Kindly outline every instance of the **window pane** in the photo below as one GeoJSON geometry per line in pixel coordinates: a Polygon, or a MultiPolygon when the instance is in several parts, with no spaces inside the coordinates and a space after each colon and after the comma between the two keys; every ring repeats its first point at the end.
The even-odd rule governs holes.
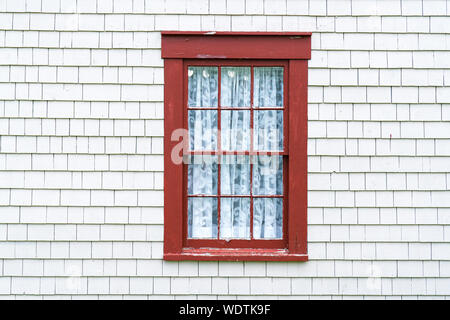
{"type": "Polygon", "coordinates": [[[221,107],[250,107],[250,96],[251,74],[251,67],[221,67],[221,107]]]}
{"type": "Polygon", "coordinates": [[[218,230],[217,225],[217,199],[213,198],[188,198],[188,238],[199,238],[203,239],[212,238],[217,238],[217,234],[218,230]]]}
{"type": "Polygon", "coordinates": [[[249,156],[223,156],[221,163],[221,194],[228,195],[250,195],[250,161],[249,156]]]}
{"type": "Polygon", "coordinates": [[[237,239],[246,239],[250,238],[250,198],[221,198],[221,211],[220,238],[223,239],[230,238],[237,239]]]}
{"type": "Polygon", "coordinates": [[[221,111],[221,135],[222,149],[225,150],[236,151],[240,151],[249,150],[250,144],[250,111],[246,110],[238,111],[232,111],[228,110],[226,111],[221,111]]]}
{"type": "Polygon", "coordinates": [[[217,107],[218,103],[218,67],[188,67],[188,107],[217,107]]]}
{"type": "Polygon", "coordinates": [[[283,107],[283,74],[284,70],[283,67],[254,67],[254,107],[283,107]]]}
{"type": "Polygon", "coordinates": [[[217,111],[211,110],[190,110],[188,115],[189,119],[190,150],[215,150],[217,147],[217,111]]]}
{"type": "Polygon", "coordinates": [[[188,166],[188,195],[217,195],[218,177],[218,171],[217,156],[190,156],[190,163],[188,166]]]}
{"type": "Polygon", "coordinates": [[[256,198],[252,201],[254,201],[253,212],[253,237],[256,239],[282,239],[283,235],[282,229],[283,215],[283,199],[279,198],[256,198]]]}
{"type": "Polygon", "coordinates": [[[254,146],[255,150],[276,151],[283,150],[283,111],[279,110],[268,110],[264,111],[254,111],[254,146]]]}
{"type": "Polygon", "coordinates": [[[253,194],[258,195],[283,195],[283,163],[282,156],[259,156],[254,158],[255,159],[253,167],[253,194]]]}

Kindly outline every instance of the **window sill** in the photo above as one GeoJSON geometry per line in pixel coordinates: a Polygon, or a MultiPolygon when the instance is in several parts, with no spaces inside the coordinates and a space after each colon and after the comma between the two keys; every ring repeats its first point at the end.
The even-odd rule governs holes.
{"type": "Polygon", "coordinates": [[[202,261],[308,261],[308,254],[292,254],[286,249],[228,249],[206,248],[185,248],[179,253],[168,253],[164,254],[164,260],[173,261],[187,260],[202,261]]]}

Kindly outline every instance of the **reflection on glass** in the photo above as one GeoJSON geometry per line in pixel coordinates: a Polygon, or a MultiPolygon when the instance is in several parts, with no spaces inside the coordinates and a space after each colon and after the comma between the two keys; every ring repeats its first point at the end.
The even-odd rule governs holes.
{"type": "Polygon", "coordinates": [[[218,67],[205,67],[188,67],[188,107],[217,107],[218,103],[218,67]]]}
{"type": "Polygon", "coordinates": [[[217,216],[217,199],[213,198],[188,198],[188,238],[205,239],[217,238],[218,229],[217,216]]]}
{"type": "Polygon", "coordinates": [[[222,148],[223,150],[240,151],[249,150],[250,144],[250,111],[246,110],[238,111],[233,111],[228,110],[224,111],[221,111],[221,136],[222,148]]]}
{"type": "Polygon", "coordinates": [[[256,239],[282,239],[283,235],[282,229],[283,221],[283,199],[279,198],[255,198],[253,206],[253,237],[256,239]]]}
{"type": "Polygon", "coordinates": [[[267,110],[263,111],[254,111],[254,146],[255,150],[276,151],[283,150],[283,111],[279,110],[267,110]]]}
{"type": "Polygon", "coordinates": [[[254,157],[255,161],[253,167],[253,194],[258,195],[283,195],[283,167],[282,156],[257,156],[259,157],[254,157]]]}
{"type": "Polygon", "coordinates": [[[220,238],[223,239],[231,238],[236,239],[250,239],[250,198],[222,198],[221,201],[220,234],[220,238]]]}
{"type": "Polygon", "coordinates": [[[283,67],[254,67],[254,107],[283,107],[283,67]]]}
{"type": "Polygon", "coordinates": [[[191,156],[188,166],[188,195],[217,195],[218,179],[218,171],[217,156],[191,156]]]}
{"type": "Polygon", "coordinates": [[[211,110],[189,110],[188,116],[190,143],[190,150],[198,151],[199,150],[215,150],[217,147],[217,111],[211,110]]]}
{"type": "Polygon", "coordinates": [[[250,195],[250,160],[249,156],[223,156],[221,163],[221,193],[225,195],[250,195]]]}
{"type": "Polygon", "coordinates": [[[250,97],[251,75],[251,67],[221,67],[221,107],[250,107],[250,97]]]}

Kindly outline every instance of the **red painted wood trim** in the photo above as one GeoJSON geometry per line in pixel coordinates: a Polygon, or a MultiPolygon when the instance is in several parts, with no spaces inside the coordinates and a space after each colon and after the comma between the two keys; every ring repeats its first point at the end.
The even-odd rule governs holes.
{"type": "Polygon", "coordinates": [[[172,33],[162,33],[162,58],[205,59],[311,59],[311,47],[310,34],[291,34],[281,33],[277,34],[263,33],[172,33]]]}
{"type": "Polygon", "coordinates": [[[275,66],[284,67],[287,65],[286,60],[273,59],[267,60],[231,60],[203,59],[186,59],[186,65],[191,66],[216,66],[219,61],[222,67],[227,66],[248,66],[253,65],[257,67],[264,66],[275,66]]]}
{"type": "Polygon", "coordinates": [[[229,240],[217,239],[187,239],[184,246],[196,249],[203,248],[228,249],[238,249],[236,248],[246,249],[250,248],[255,249],[275,249],[286,248],[286,242],[282,239],[269,239],[265,240],[259,239],[247,239],[249,240],[241,239],[233,239],[229,240]]]}
{"type": "Polygon", "coordinates": [[[168,254],[164,254],[164,260],[175,260],[173,261],[183,260],[218,261],[216,260],[225,261],[308,261],[308,255],[304,254],[293,254],[285,249],[245,249],[247,250],[239,249],[211,249],[207,248],[203,249],[184,248],[181,253],[168,254]]]}
{"type": "Polygon", "coordinates": [[[289,110],[289,177],[289,224],[288,228],[289,240],[289,250],[291,253],[304,254],[307,252],[307,83],[308,69],[306,60],[290,60],[289,85],[290,89],[289,94],[290,107],[289,110]]]}
{"type": "MultiPolygon", "coordinates": [[[[221,183],[221,167],[218,165],[218,195],[187,195],[187,167],[184,168],[184,204],[183,247],[198,248],[251,248],[255,249],[268,248],[274,248],[278,249],[287,247],[287,217],[288,207],[286,202],[288,189],[287,186],[288,177],[287,172],[287,161],[283,161],[284,165],[283,176],[283,184],[285,188],[282,195],[263,195],[259,196],[253,194],[253,164],[250,164],[252,174],[250,176],[250,194],[242,196],[240,195],[221,195],[220,189],[221,183]],[[218,239],[187,239],[187,209],[188,200],[195,197],[216,198],[218,211],[218,239]],[[283,239],[267,240],[253,239],[253,202],[254,198],[279,198],[283,199],[283,239]],[[250,239],[234,239],[227,241],[220,239],[220,218],[221,212],[220,207],[222,198],[240,198],[238,197],[250,198],[250,239]]],[[[190,65],[211,65],[217,67],[219,72],[218,77],[218,83],[221,84],[221,67],[230,65],[251,67],[250,106],[248,110],[252,111],[265,110],[278,110],[284,113],[283,121],[284,123],[284,141],[283,146],[286,151],[288,138],[287,137],[288,133],[287,129],[289,97],[288,92],[288,83],[289,63],[285,60],[270,60],[266,61],[254,60],[206,60],[205,64],[195,60],[190,60],[186,59],[184,65],[184,79],[187,79],[187,70],[190,65]],[[284,68],[284,108],[254,108],[253,105],[254,76],[253,72],[255,67],[262,66],[279,66],[284,68]]],[[[218,129],[221,130],[221,90],[219,86],[218,95],[218,106],[215,108],[196,108],[199,110],[218,110],[218,129]]],[[[228,153],[221,150],[221,134],[217,136],[218,147],[217,151],[207,151],[207,154],[217,154],[228,153]]],[[[184,110],[191,110],[187,103],[187,81],[184,82],[184,110]]],[[[250,150],[242,154],[260,154],[262,151],[253,151],[253,134],[250,137],[250,150]]],[[[253,112],[251,112],[251,117],[250,128],[253,129],[253,112]]],[[[287,151],[273,152],[282,155],[288,155],[287,151]]],[[[230,110],[241,111],[245,108],[230,108],[230,110]]],[[[185,116],[184,126],[189,127],[185,116]]],[[[196,152],[188,150],[187,154],[192,154],[196,152]]]]}
{"type": "Polygon", "coordinates": [[[172,141],[172,134],[174,130],[184,127],[183,118],[183,59],[170,59],[164,61],[165,92],[164,90],[164,192],[164,254],[168,253],[181,252],[182,248],[183,234],[182,226],[183,226],[182,216],[183,208],[183,165],[174,163],[172,159],[172,153],[174,148],[180,141],[172,141]]]}
{"type": "Polygon", "coordinates": [[[216,36],[243,36],[247,35],[268,36],[268,35],[275,36],[311,36],[313,32],[245,32],[223,31],[162,31],[161,34],[164,35],[193,35],[216,36]]]}

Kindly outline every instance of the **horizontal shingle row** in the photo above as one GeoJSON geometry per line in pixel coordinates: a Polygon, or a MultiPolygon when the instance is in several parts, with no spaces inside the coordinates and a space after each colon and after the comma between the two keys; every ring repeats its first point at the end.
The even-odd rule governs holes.
{"type": "Polygon", "coordinates": [[[187,14],[220,14],[233,15],[237,14],[296,15],[343,16],[354,15],[368,16],[375,15],[393,16],[406,15],[423,15],[428,16],[441,15],[447,13],[448,1],[442,0],[423,1],[419,0],[377,0],[373,1],[363,0],[279,0],[264,2],[253,0],[155,0],[100,0],[96,1],[90,0],[1,0],[0,9],[7,12],[46,12],[87,13],[155,13],[168,14],[172,13],[187,14]]]}

